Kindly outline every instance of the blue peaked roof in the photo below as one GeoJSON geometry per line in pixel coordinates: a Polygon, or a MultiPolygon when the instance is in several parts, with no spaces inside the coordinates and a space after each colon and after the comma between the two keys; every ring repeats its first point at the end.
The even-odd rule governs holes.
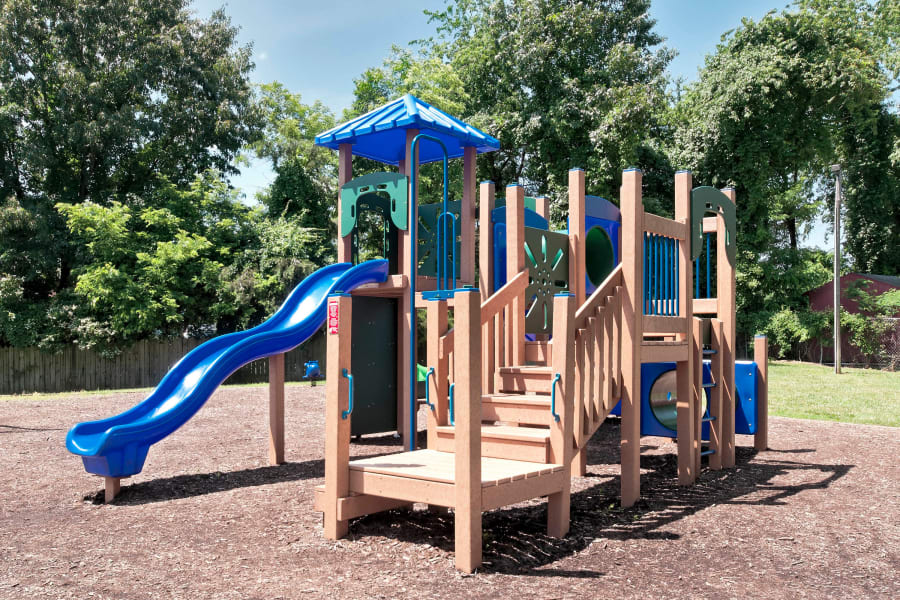
{"type": "MultiPolygon", "coordinates": [[[[463,147],[475,147],[478,153],[498,150],[500,145],[498,140],[463,122],[433,107],[412,95],[408,94],[379,108],[320,134],[314,139],[317,145],[338,149],[340,144],[353,143],[352,154],[396,166],[405,156],[406,129],[417,129],[422,133],[427,133],[440,139],[446,145],[449,158],[463,157],[463,147]]],[[[443,157],[440,147],[435,143],[424,140],[418,143],[420,164],[438,161],[443,157]]]]}

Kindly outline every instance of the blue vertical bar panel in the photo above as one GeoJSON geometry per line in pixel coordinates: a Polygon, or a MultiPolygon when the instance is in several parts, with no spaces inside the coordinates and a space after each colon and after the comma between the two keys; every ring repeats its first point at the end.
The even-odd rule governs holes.
{"type": "Polygon", "coordinates": [[[694,261],[694,277],[695,275],[694,284],[695,284],[694,295],[695,299],[700,297],[700,290],[699,285],[700,281],[699,272],[699,256],[694,261]]]}
{"type": "Polygon", "coordinates": [[[663,315],[670,316],[670,303],[672,284],[672,267],[670,249],[670,239],[666,236],[663,240],[665,251],[665,271],[666,275],[665,280],[666,285],[665,294],[665,298],[663,306],[663,315]]]}
{"type": "Polygon", "coordinates": [[[659,269],[658,238],[654,233],[651,238],[653,250],[653,294],[651,300],[651,310],[650,314],[654,315],[656,314],[659,289],[659,269]]]}
{"type": "Polygon", "coordinates": [[[643,238],[643,259],[642,263],[643,267],[643,314],[648,314],[649,302],[648,303],[649,293],[649,270],[648,266],[649,262],[648,247],[648,234],[644,231],[643,238]]]}
{"type": "Polygon", "coordinates": [[[676,276],[675,299],[675,308],[674,315],[680,315],[680,257],[678,251],[680,243],[685,243],[678,240],[675,241],[676,261],[676,276]]]}

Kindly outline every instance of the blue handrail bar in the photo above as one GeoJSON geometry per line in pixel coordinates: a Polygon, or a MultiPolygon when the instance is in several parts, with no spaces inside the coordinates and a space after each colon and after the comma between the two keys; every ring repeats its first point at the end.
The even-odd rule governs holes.
{"type": "Polygon", "coordinates": [[[449,389],[448,398],[448,402],[449,420],[451,426],[455,426],[455,382],[450,384],[449,389]]]}
{"type": "Polygon", "coordinates": [[[434,367],[429,367],[425,379],[425,404],[433,411],[435,411],[435,406],[430,400],[430,386],[428,385],[428,381],[429,377],[433,377],[435,372],[434,367]]]}
{"type": "Polygon", "coordinates": [[[556,396],[556,389],[557,385],[561,380],[561,373],[556,373],[552,381],[551,386],[551,414],[557,423],[560,421],[560,416],[556,412],[555,406],[556,396]]]}
{"type": "Polygon", "coordinates": [[[342,376],[348,379],[348,409],[343,411],[342,412],[342,419],[345,420],[352,414],[354,405],[354,382],[353,375],[349,373],[348,369],[344,368],[342,371],[342,376]]]}
{"type": "MultiPolygon", "coordinates": [[[[415,311],[417,267],[417,172],[416,151],[420,140],[424,139],[435,142],[440,146],[443,153],[443,193],[442,214],[448,212],[448,167],[449,155],[445,144],[439,138],[426,134],[420,133],[414,137],[410,146],[410,153],[407,158],[410,174],[411,199],[409,205],[409,224],[411,245],[409,271],[409,293],[410,309],[413,314],[413,325],[410,329],[409,338],[409,423],[410,436],[409,441],[409,450],[415,450],[417,426],[416,419],[416,388],[417,378],[416,343],[415,311]]],[[[443,232],[438,228],[438,241],[443,232]]]]}

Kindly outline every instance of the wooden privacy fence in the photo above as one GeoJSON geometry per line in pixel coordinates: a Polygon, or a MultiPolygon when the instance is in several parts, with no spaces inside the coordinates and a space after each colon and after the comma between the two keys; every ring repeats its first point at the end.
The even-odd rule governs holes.
{"type": "MultiPolygon", "coordinates": [[[[164,341],[146,340],[138,342],[114,358],[105,358],[96,352],[69,347],[59,353],[51,354],[32,348],[0,348],[0,394],[42,393],[155,387],[166,373],[186,354],[207,340],[178,338],[164,341]]],[[[323,374],[325,370],[325,338],[321,330],[309,340],[285,355],[285,374],[288,381],[299,381],[305,373],[304,363],[309,360],[318,360],[323,374]]],[[[253,361],[232,374],[225,382],[231,384],[260,383],[268,381],[268,359],[253,361]]]]}

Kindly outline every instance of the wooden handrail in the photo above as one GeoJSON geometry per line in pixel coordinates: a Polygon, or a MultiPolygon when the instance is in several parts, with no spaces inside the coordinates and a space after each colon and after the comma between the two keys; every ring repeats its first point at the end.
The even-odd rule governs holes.
{"type": "MultiPolygon", "coordinates": [[[[525,269],[519,273],[483,302],[480,307],[481,315],[481,325],[485,324],[503,309],[516,297],[524,293],[529,283],[529,270],[525,269]]],[[[441,357],[447,357],[454,347],[454,329],[450,329],[445,335],[441,337],[440,348],[441,357]]]]}
{"type": "Polygon", "coordinates": [[[605,301],[606,297],[611,295],[613,290],[618,286],[622,284],[622,265],[620,262],[613,270],[576,312],[575,317],[575,329],[583,329],[587,318],[605,301]]]}

